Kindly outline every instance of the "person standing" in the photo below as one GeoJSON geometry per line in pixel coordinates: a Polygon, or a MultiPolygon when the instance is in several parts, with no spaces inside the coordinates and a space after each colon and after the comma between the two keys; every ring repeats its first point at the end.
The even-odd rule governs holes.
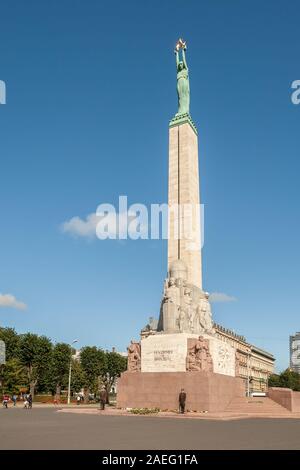
{"type": "Polygon", "coordinates": [[[107,393],[105,388],[102,388],[100,392],[100,409],[103,410],[105,409],[105,406],[107,398],[107,393]]]}
{"type": "Polygon", "coordinates": [[[30,393],[27,399],[29,404],[29,408],[32,409],[32,396],[30,393]]]}
{"type": "Polygon", "coordinates": [[[13,394],[12,399],[14,406],[15,407],[17,403],[17,398],[16,394],[13,394]]]}
{"type": "Polygon", "coordinates": [[[179,395],[179,412],[183,414],[185,411],[186,397],[186,393],[182,387],[180,394],[179,395]]]}

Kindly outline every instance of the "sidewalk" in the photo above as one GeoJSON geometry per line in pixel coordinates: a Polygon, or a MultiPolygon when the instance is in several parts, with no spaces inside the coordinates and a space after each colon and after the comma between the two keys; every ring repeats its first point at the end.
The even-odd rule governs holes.
{"type": "MultiPolygon", "coordinates": [[[[73,405],[73,403],[69,405],[64,403],[62,404],[47,403],[33,402],[32,408],[49,408],[62,409],[60,408],[74,409],[85,408],[85,409],[89,408],[93,408],[95,409],[99,408],[99,404],[97,403],[87,404],[83,404],[77,405],[75,402],[73,405]]],[[[24,408],[24,403],[20,401],[19,403],[18,401],[16,406],[12,406],[14,405],[9,403],[8,408],[16,409],[19,408],[24,408]]]]}
{"type": "Polygon", "coordinates": [[[187,419],[223,420],[225,421],[230,420],[236,420],[252,418],[269,418],[300,419],[300,413],[292,413],[287,410],[286,413],[277,414],[269,413],[237,413],[231,412],[213,413],[205,412],[201,413],[197,412],[188,412],[184,414],[173,412],[161,412],[150,414],[134,414],[124,409],[118,409],[113,407],[109,407],[102,411],[98,408],[93,407],[89,406],[81,409],[73,407],[69,408],[64,407],[58,410],[58,412],[66,413],[87,414],[91,414],[101,416],[120,416],[135,417],[164,418],[187,419]]]}
{"type": "MultiPolygon", "coordinates": [[[[103,416],[120,416],[135,417],[164,418],[187,419],[224,420],[222,421],[232,420],[236,420],[254,418],[267,418],[300,419],[300,413],[293,413],[282,407],[280,413],[275,409],[274,410],[270,409],[260,411],[248,409],[248,410],[231,407],[227,411],[219,412],[188,412],[183,414],[173,411],[161,411],[157,413],[143,414],[136,414],[132,413],[127,409],[117,409],[114,404],[107,406],[104,411],[100,410],[99,403],[77,405],[76,403],[69,405],[65,404],[41,403],[33,403],[33,409],[41,409],[45,408],[54,410],[61,413],[66,413],[85,414],[103,416]]],[[[9,408],[14,409],[23,409],[23,403],[19,402],[16,407],[9,405],[9,408]]]]}

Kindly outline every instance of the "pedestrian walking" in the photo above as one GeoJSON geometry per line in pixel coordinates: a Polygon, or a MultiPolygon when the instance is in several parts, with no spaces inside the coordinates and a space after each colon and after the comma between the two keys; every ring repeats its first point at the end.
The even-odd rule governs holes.
{"type": "Polygon", "coordinates": [[[13,394],[12,399],[14,406],[15,407],[17,403],[17,398],[16,394],[13,394]]]}
{"type": "Polygon", "coordinates": [[[183,414],[185,411],[186,397],[186,393],[184,389],[182,388],[180,393],[179,396],[179,412],[183,414]]]}

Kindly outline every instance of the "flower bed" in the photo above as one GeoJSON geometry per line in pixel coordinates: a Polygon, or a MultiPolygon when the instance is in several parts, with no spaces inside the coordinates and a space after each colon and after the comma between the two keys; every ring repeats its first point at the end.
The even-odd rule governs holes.
{"type": "Polygon", "coordinates": [[[151,414],[155,414],[159,412],[161,410],[158,408],[133,408],[128,410],[130,413],[144,415],[151,414]]]}

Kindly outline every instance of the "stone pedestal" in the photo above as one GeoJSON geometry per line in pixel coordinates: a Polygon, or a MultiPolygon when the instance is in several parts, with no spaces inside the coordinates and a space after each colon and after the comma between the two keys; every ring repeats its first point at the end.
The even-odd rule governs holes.
{"type": "Polygon", "coordinates": [[[161,410],[178,410],[178,397],[181,389],[184,388],[187,395],[186,410],[195,411],[200,411],[219,412],[224,411],[230,402],[235,398],[244,396],[244,385],[242,379],[225,375],[206,372],[138,372],[136,373],[124,372],[118,381],[117,408],[158,408],[161,410]]]}
{"type": "Polygon", "coordinates": [[[129,370],[121,375],[118,384],[117,406],[121,408],[158,408],[162,410],[176,410],[178,406],[178,396],[180,391],[183,387],[187,394],[187,409],[193,411],[224,411],[231,399],[244,396],[244,385],[242,379],[235,377],[236,369],[236,353],[235,349],[212,335],[204,334],[200,336],[189,333],[181,333],[172,334],[158,333],[142,339],[140,346],[140,357],[134,342],[128,347],[129,355],[128,360],[129,370]]]}

